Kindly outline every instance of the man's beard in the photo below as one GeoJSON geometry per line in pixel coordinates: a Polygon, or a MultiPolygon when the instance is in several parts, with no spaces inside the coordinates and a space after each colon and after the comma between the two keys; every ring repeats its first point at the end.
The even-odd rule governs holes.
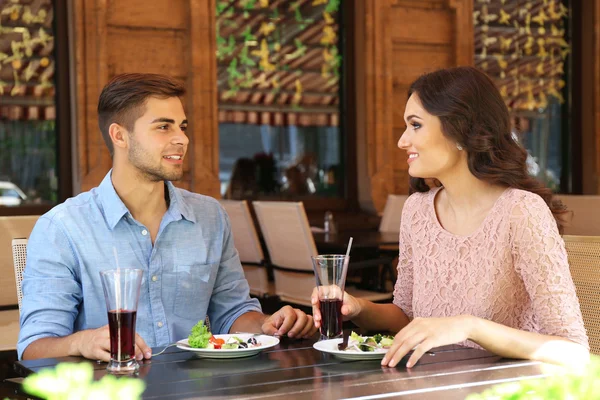
{"type": "Polygon", "coordinates": [[[156,165],[152,165],[147,161],[153,158],[133,139],[131,142],[131,147],[128,154],[128,160],[138,171],[141,176],[146,180],[153,182],[166,181],[164,180],[172,181],[176,181],[181,179],[183,175],[183,168],[169,170],[161,164],[156,165]]]}

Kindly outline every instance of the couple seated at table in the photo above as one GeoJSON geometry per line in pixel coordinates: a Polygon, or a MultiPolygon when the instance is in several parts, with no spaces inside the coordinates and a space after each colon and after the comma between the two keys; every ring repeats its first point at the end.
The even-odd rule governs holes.
{"type": "MultiPolygon", "coordinates": [[[[569,364],[588,358],[587,338],[559,229],[568,211],[552,197],[551,192],[527,174],[525,150],[512,138],[508,111],[493,81],[475,68],[464,67],[438,71],[422,76],[412,85],[405,112],[407,128],[397,144],[407,152],[413,194],[405,204],[401,223],[399,264],[393,304],[374,304],[345,295],[342,314],[365,329],[398,332],[382,364],[394,367],[409,350],[416,348],[406,365],[411,366],[431,347],[455,343],[482,347],[503,356],[569,364]]],[[[98,271],[114,267],[113,247],[117,248],[122,266],[145,265],[146,271],[138,313],[138,355],[148,351],[146,343],[157,347],[185,337],[192,325],[208,314],[216,332],[252,331],[300,337],[310,336],[321,322],[317,298],[313,292],[313,320],[300,311],[285,307],[272,316],[263,316],[258,303],[248,297],[248,287],[233,245],[228,218],[214,200],[176,188],[168,181],[182,178],[181,160],[187,147],[185,116],[179,99],[184,89],[167,78],[147,75],[128,75],[115,78],[103,91],[99,106],[100,126],[113,158],[113,169],[99,187],[66,202],[41,218],[31,235],[23,286],[24,297],[18,355],[31,358],[73,354],[107,360],[109,347],[107,328],[93,330],[106,322],[98,271]]]]}
{"type": "Polygon", "coordinates": [[[164,346],[188,336],[192,327],[208,315],[213,333],[256,332],[293,337],[310,337],[316,332],[312,317],[287,305],[271,316],[263,315],[259,302],[249,297],[249,288],[235,248],[227,214],[215,199],[176,188],[170,181],[180,179],[184,174],[183,161],[188,149],[187,120],[180,98],[185,92],[181,85],[168,77],[146,74],[126,74],[114,78],[101,92],[98,107],[99,127],[113,159],[113,167],[98,187],[68,200],[41,217],[32,231],[28,244],[27,266],[24,272],[21,327],[17,349],[20,358],[60,357],[70,355],[108,361],[110,348],[107,314],[99,271],[135,267],[144,270],[137,316],[136,355],[138,359],[151,357],[151,347],[164,346]]]}

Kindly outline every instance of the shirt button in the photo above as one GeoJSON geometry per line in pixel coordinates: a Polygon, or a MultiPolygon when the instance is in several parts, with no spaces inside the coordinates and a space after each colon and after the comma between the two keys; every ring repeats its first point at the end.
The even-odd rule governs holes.
{"type": "Polygon", "coordinates": [[[142,230],[141,234],[145,236],[146,236],[148,232],[146,231],[148,230],[143,229],[145,230],[142,230]]]}
{"type": "Polygon", "coordinates": [[[157,324],[157,325],[160,329],[163,325],[163,323],[159,321],[157,324]]]}
{"type": "Polygon", "coordinates": [[[151,278],[153,282],[156,282],[158,280],[157,276],[152,276],[152,278],[151,278]]]}

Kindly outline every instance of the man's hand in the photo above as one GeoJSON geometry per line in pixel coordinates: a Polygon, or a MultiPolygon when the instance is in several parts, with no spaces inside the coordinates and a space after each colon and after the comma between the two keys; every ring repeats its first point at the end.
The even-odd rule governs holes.
{"type": "MultiPolygon", "coordinates": [[[[80,355],[86,358],[108,362],[110,359],[110,339],[108,325],[96,329],[92,329],[78,332],[76,335],[78,336],[75,342],[76,346],[76,351],[74,355],[80,355]]],[[[135,347],[135,356],[137,360],[141,360],[144,358],[150,359],[152,353],[150,349],[142,338],[136,332],[135,347]]]]}
{"type": "Polygon", "coordinates": [[[265,334],[279,336],[286,334],[291,338],[309,338],[316,332],[317,328],[314,324],[312,316],[306,314],[301,310],[293,308],[290,306],[285,306],[272,315],[266,318],[262,326],[262,330],[265,334]]]}

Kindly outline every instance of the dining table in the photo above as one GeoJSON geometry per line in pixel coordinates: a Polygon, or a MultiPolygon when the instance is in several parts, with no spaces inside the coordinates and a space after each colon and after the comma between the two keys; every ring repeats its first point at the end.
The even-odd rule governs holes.
{"type": "Polygon", "coordinates": [[[342,231],[334,233],[317,232],[313,232],[313,236],[316,245],[319,252],[333,251],[338,252],[345,252],[351,236],[353,239],[352,248],[360,250],[368,250],[366,249],[376,250],[382,247],[388,248],[394,246],[397,248],[399,241],[399,233],[395,232],[383,232],[367,230],[352,230],[350,231],[342,231]]]}
{"type": "Polygon", "coordinates": [[[350,230],[333,233],[313,232],[313,237],[319,254],[345,254],[351,237],[352,241],[351,254],[349,268],[350,273],[360,274],[360,280],[357,285],[361,289],[382,292],[388,292],[389,290],[387,282],[392,282],[395,278],[394,270],[396,266],[394,261],[398,254],[399,238],[399,232],[383,232],[367,230],[350,230]]]}
{"type": "MultiPolygon", "coordinates": [[[[294,340],[282,337],[280,343],[251,357],[224,359],[198,358],[195,353],[174,346],[162,354],[142,363],[137,378],[144,380],[146,386],[143,399],[382,399],[391,398],[414,399],[463,399],[470,394],[480,392],[496,384],[545,377],[554,371],[551,366],[538,362],[502,358],[484,350],[456,345],[433,348],[431,354],[425,354],[419,363],[410,369],[406,367],[406,357],[394,368],[382,367],[379,360],[345,360],[327,352],[316,350],[313,346],[315,339],[294,340]]],[[[63,357],[14,362],[15,371],[24,378],[44,368],[51,368],[62,362],[91,362],[79,357],[63,357]]],[[[94,379],[99,379],[107,374],[106,363],[92,362],[94,370],[94,379]]]]}

